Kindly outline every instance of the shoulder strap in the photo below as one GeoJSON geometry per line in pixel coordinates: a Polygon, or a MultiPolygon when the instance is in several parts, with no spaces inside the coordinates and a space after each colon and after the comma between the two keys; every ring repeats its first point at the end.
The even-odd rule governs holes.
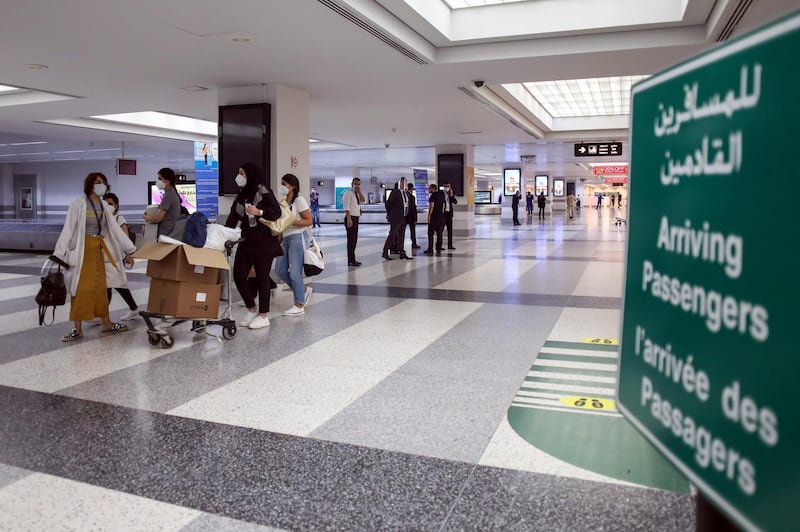
{"type": "Polygon", "coordinates": [[[259,185],[253,199],[253,205],[257,205],[262,200],[264,195],[267,193],[267,188],[263,185],[259,185]]]}

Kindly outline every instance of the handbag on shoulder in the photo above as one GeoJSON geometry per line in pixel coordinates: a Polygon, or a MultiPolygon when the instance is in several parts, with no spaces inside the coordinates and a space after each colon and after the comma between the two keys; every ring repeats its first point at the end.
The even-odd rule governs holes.
{"type": "Polygon", "coordinates": [[[66,304],[66,289],[62,267],[68,269],[69,265],[54,255],[51,255],[42,267],[41,284],[41,288],[35,297],[35,301],[39,306],[39,326],[43,325],[48,326],[54,323],[55,307],[66,304]],[[50,323],[45,323],[45,315],[48,307],[53,307],[52,314],[52,318],[50,323]]]}
{"type": "Polygon", "coordinates": [[[278,202],[281,209],[281,216],[276,220],[266,220],[262,218],[258,220],[268,227],[274,236],[281,234],[286,229],[292,225],[296,219],[296,218],[291,208],[284,199],[278,202]]]}

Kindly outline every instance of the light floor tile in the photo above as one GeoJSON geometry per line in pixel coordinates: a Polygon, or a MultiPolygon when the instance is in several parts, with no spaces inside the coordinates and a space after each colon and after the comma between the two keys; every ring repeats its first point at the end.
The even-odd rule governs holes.
{"type": "Polygon", "coordinates": [[[619,339],[621,311],[617,310],[567,307],[563,309],[562,313],[550,334],[549,339],[554,340],[572,342],[580,342],[585,338],[600,338],[619,339]]]}
{"type": "Polygon", "coordinates": [[[417,300],[409,300],[351,327],[313,344],[287,357],[171,410],[170,414],[298,435],[308,434],[366,392],[480,306],[472,303],[429,302],[430,308],[440,311],[437,326],[424,328],[417,309],[424,303],[417,300]],[[367,334],[384,342],[384,349],[378,343],[374,349],[358,349],[360,337],[367,334]],[[418,327],[408,339],[399,337],[400,331],[408,330],[404,322],[413,318],[418,327]],[[335,359],[339,352],[348,353],[347,365],[335,359]],[[381,369],[367,369],[378,365],[381,369]]]}
{"type": "Polygon", "coordinates": [[[593,262],[588,264],[584,273],[572,294],[578,296],[613,297],[622,297],[623,287],[623,263],[597,262],[593,262]]]}
{"type": "MultiPolygon", "coordinates": [[[[32,299],[31,304],[31,310],[21,311],[3,315],[3,325],[2,334],[9,334],[30,329],[35,329],[38,325],[38,309],[32,299]]],[[[54,327],[66,326],[65,335],[71,327],[71,321],[69,321],[69,296],[68,298],[67,305],[59,307],[56,310],[54,327]]],[[[144,289],[132,290],[132,294],[140,309],[145,309],[149,288],[144,289]]],[[[118,311],[128,308],[120,296],[115,293],[109,307],[112,317],[118,311]]],[[[49,317],[51,310],[48,310],[49,317]]]]}
{"type": "Polygon", "coordinates": [[[7,280],[23,278],[29,278],[30,276],[26,274],[1,273],[0,274],[0,280],[7,280]]]}
{"type": "Polygon", "coordinates": [[[536,448],[519,436],[509,424],[507,418],[504,417],[479,460],[480,465],[490,466],[566,477],[605,482],[630,486],[636,485],[592,472],[560,460],[536,448]]]}
{"type": "Polygon", "coordinates": [[[506,286],[515,282],[536,264],[535,260],[498,259],[489,261],[465,273],[438,285],[434,288],[457,290],[476,290],[491,292],[502,292],[506,286]]]}
{"type": "Polygon", "coordinates": [[[0,530],[61,531],[84,530],[118,532],[123,530],[160,531],[177,531],[200,515],[198,511],[50,475],[37,473],[28,476],[0,490],[0,530]]]}
{"type": "Polygon", "coordinates": [[[283,529],[265,526],[254,523],[250,523],[213,514],[204,513],[179,530],[179,532],[283,532],[283,529]]]}
{"type": "MultiPolygon", "coordinates": [[[[40,282],[36,278],[36,282],[21,283],[16,285],[16,286],[0,289],[0,300],[4,301],[12,299],[27,297],[33,298],[38,292],[41,286],[40,282]]],[[[29,276],[27,280],[34,281],[29,276]]]]}
{"type": "MultiPolygon", "coordinates": [[[[170,351],[149,347],[143,328],[109,335],[95,341],[80,341],[66,344],[59,342],[60,349],[47,352],[0,365],[0,384],[44,392],[54,392],[109,373],[160,357],[170,351]],[[130,349],[132,341],[138,348],[130,349]]],[[[177,337],[173,349],[182,349],[192,345],[192,339],[188,337],[177,337]]]]}

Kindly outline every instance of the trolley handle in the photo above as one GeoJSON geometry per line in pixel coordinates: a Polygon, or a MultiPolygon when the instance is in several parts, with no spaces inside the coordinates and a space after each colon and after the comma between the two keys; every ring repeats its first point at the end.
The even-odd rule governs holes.
{"type": "Polygon", "coordinates": [[[235,240],[229,240],[225,242],[225,247],[227,256],[230,256],[232,254],[232,250],[234,246],[245,240],[243,239],[237,239],[235,240]]]}

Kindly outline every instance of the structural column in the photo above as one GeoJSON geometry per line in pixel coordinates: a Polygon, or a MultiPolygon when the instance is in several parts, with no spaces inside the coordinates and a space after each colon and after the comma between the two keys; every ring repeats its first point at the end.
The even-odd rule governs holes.
{"type": "Polygon", "coordinates": [[[270,168],[264,170],[269,177],[270,186],[275,189],[279,183],[282,175],[289,173],[296,175],[300,182],[301,194],[308,195],[310,188],[309,135],[310,121],[308,93],[274,83],[250,86],[220,89],[218,93],[218,106],[259,103],[268,103],[272,105],[270,125],[271,140],[270,151],[270,168]]]}
{"type": "Polygon", "coordinates": [[[438,155],[443,154],[464,154],[464,164],[462,177],[463,187],[462,195],[457,196],[458,204],[454,206],[453,230],[454,237],[459,238],[473,237],[476,233],[475,220],[474,190],[477,190],[476,185],[474,167],[474,145],[438,145],[436,149],[437,159],[437,179],[440,184],[443,180],[438,167],[438,155]]]}

